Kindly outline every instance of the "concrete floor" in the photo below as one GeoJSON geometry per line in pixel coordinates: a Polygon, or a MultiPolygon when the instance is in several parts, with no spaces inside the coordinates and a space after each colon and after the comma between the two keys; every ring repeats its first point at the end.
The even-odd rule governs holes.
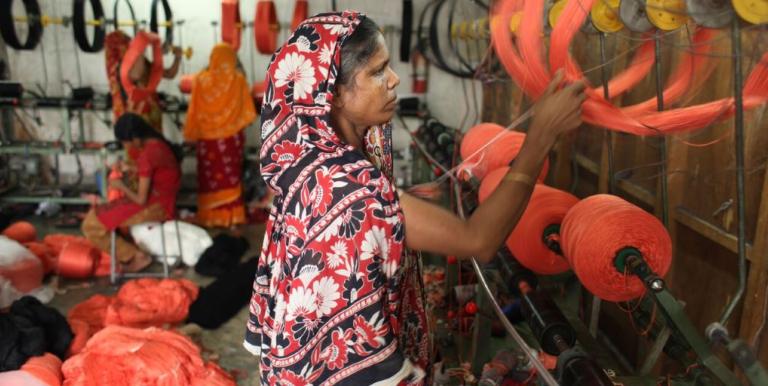
{"type": "MultiPolygon", "coordinates": [[[[204,359],[216,360],[222,368],[236,376],[238,385],[249,386],[256,386],[260,384],[258,374],[258,358],[253,356],[242,347],[242,343],[248,312],[247,305],[233,318],[217,330],[198,330],[190,335],[201,347],[204,359]]],[[[48,283],[58,287],[56,296],[48,305],[57,309],[64,315],[75,305],[96,294],[114,294],[119,287],[110,284],[108,277],[85,280],[61,280],[57,277],[48,277],[48,283]]],[[[264,231],[264,224],[244,226],[243,233],[250,243],[250,249],[243,257],[248,258],[258,255],[264,231]]],[[[50,233],[64,233],[79,234],[79,229],[58,229],[52,225],[54,221],[36,217],[27,219],[35,224],[38,230],[38,237],[41,238],[50,233]]],[[[202,287],[210,283],[214,279],[199,275],[191,268],[181,268],[172,271],[172,277],[181,277],[189,279],[202,287]]],[[[156,262],[150,269],[161,272],[162,266],[156,262]]],[[[179,326],[185,330],[197,330],[184,326],[179,326]]],[[[212,235],[223,231],[209,231],[212,235]]]]}

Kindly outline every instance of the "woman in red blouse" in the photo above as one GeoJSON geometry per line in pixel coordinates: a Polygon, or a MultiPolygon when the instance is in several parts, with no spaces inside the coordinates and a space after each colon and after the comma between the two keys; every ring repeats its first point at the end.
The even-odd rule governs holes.
{"type": "MultiPolygon", "coordinates": [[[[126,146],[130,145],[140,150],[136,164],[138,179],[138,191],[133,191],[120,180],[110,181],[110,187],[123,192],[123,198],[97,206],[88,213],[82,225],[82,231],[87,238],[105,252],[110,249],[110,232],[115,229],[151,221],[162,221],[173,218],[175,211],[176,196],[180,187],[180,170],[179,161],[170,144],[162,135],[152,128],[145,119],[135,113],[125,113],[118,120],[115,126],[115,136],[126,146]]],[[[124,264],[124,269],[129,272],[138,272],[151,264],[151,258],[141,251],[135,245],[120,237],[116,238],[116,250],[117,260],[124,264]]]]}

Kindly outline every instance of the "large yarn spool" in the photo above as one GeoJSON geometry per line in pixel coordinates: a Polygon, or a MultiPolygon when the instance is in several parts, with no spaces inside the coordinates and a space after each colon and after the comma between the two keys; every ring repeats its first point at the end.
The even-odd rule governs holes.
{"type": "MultiPolygon", "coordinates": [[[[568,261],[548,247],[546,243],[546,237],[556,237],[561,223],[566,214],[579,200],[574,196],[566,192],[540,184],[536,184],[527,207],[513,231],[506,240],[506,244],[517,260],[525,267],[538,274],[549,275],[562,273],[570,269],[568,261]]],[[[478,194],[480,202],[484,201],[493,191],[508,172],[509,168],[505,167],[490,172],[481,183],[478,194]]]]}
{"type": "MultiPolygon", "coordinates": [[[[524,142],[526,134],[509,130],[495,123],[480,123],[469,130],[462,140],[460,151],[463,162],[459,175],[466,179],[472,175],[481,181],[488,172],[508,165],[518,154],[524,142]]],[[[546,160],[538,179],[541,183],[546,177],[549,166],[546,160]]]]}
{"type": "Polygon", "coordinates": [[[570,210],[563,220],[561,230],[561,243],[562,249],[572,268],[584,286],[599,298],[612,302],[627,301],[644,295],[645,288],[641,280],[631,274],[622,272],[621,264],[616,264],[617,257],[634,250],[638,252],[656,274],[663,277],[667,272],[671,263],[672,246],[671,239],[663,225],[656,217],[636,206],[616,196],[602,194],[589,197],[581,201],[570,210]]]}
{"type": "Polygon", "coordinates": [[[75,242],[71,242],[64,246],[59,256],[57,269],[60,276],[71,278],[77,278],[81,279],[91,277],[101,256],[100,252],[91,246],[83,243],[75,242]]]}
{"type": "Polygon", "coordinates": [[[35,241],[37,239],[37,235],[36,228],[31,223],[24,221],[20,221],[14,223],[5,229],[1,234],[20,243],[26,243],[35,241]]]}

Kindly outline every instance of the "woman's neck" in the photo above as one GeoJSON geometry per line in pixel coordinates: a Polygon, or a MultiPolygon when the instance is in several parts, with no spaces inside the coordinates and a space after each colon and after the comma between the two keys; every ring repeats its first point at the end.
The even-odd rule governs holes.
{"type": "Polygon", "coordinates": [[[353,123],[341,116],[332,113],[331,117],[333,128],[338,136],[346,143],[361,151],[363,147],[363,139],[361,133],[365,132],[364,128],[356,127],[353,123]]]}

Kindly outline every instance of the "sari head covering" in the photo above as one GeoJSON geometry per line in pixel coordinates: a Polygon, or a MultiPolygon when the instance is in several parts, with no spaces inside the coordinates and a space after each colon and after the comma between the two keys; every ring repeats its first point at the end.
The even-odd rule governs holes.
{"type": "Polygon", "coordinates": [[[405,251],[403,215],[391,177],[390,124],[372,127],[366,133],[363,153],[342,141],[331,126],[331,104],[344,44],[365,16],[350,11],[317,15],[304,21],[273,57],[267,72],[267,87],[262,108],[261,131],[261,175],[275,194],[257,270],[244,347],[261,357],[262,384],[270,385],[286,382],[293,384],[373,384],[379,382],[422,384],[428,364],[428,336],[417,260],[405,251]]]}
{"type": "Polygon", "coordinates": [[[237,68],[237,57],[235,52],[229,44],[220,42],[212,51],[208,68],[195,76],[191,99],[184,128],[184,137],[188,140],[216,140],[230,137],[238,133],[255,120],[256,116],[255,108],[247,82],[242,74],[237,68]]]}

